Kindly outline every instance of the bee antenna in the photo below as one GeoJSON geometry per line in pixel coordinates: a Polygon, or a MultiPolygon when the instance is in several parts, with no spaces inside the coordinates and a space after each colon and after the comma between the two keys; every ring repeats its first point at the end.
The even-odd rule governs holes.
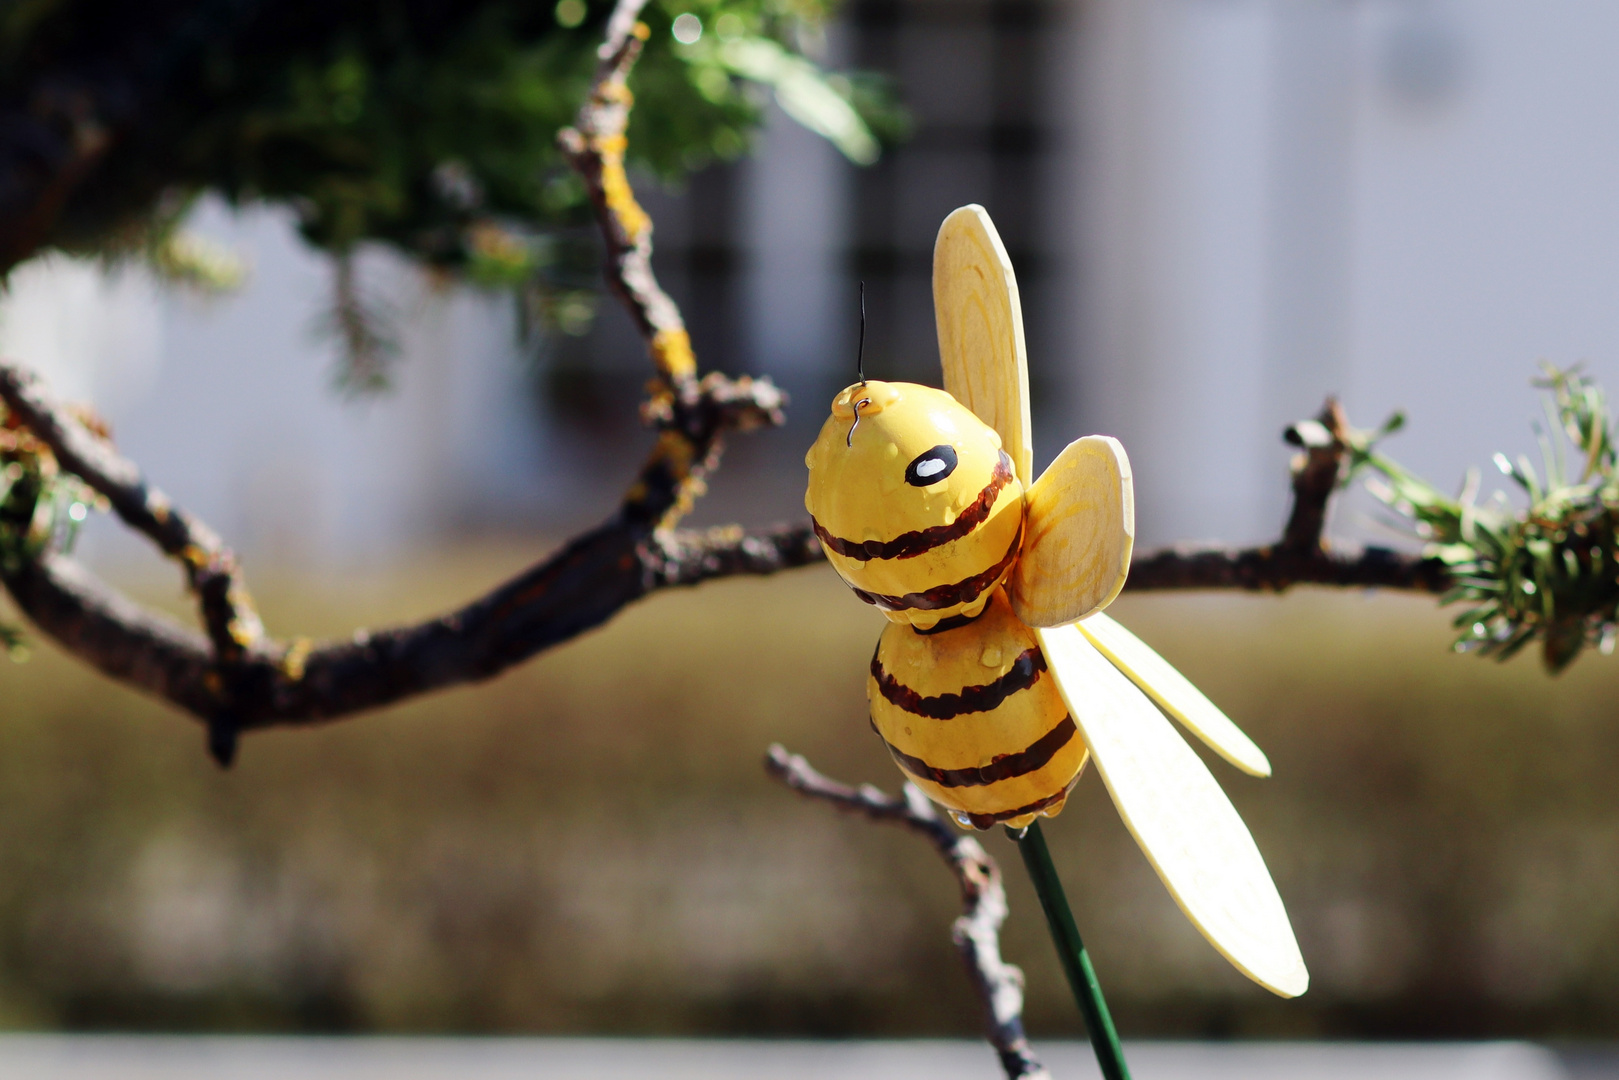
{"type": "MultiPolygon", "coordinates": [[[[866,325],[865,296],[864,283],[862,280],[859,284],[860,310],[860,327],[859,344],[857,352],[857,375],[860,386],[865,387],[866,381],[863,370],[863,354],[866,325]]],[[[852,448],[852,437],[861,419],[860,409],[871,404],[869,396],[852,403],[853,420],[846,437],[846,446],[852,448]]]]}
{"type": "Polygon", "coordinates": [[[863,371],[863,350],[866,331],[866,312],[864,282],[860,281],[859,287],[860,321],[859,344],[857,354],[857,376],[861,385],[865,385],[866,381],[863,371]]]}

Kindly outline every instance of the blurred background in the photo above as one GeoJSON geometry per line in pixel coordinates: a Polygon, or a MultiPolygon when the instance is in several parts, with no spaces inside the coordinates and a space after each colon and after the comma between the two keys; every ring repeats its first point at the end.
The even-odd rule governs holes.
{"type": "MultiPolygon", "coordinates": [[[[801,516],[802,452],[854,365],[857,280],[868,283],[869,374],[936,381],[928,262],[938,221],[966,201],[987,206],[1010,250],[1024,299],[1040,461],[1091,430],[1121,437],[1135,465],[1141,543],[1272,538],[1287,509],[1285,426],[1337,392],[1365,426],[1402,407],[1412,420],[1389,453],[1445,487],[1492,454],[1530,449],[1534,362],[1580,363],[1613,386],[1619,364],[1619,9],[1595,0],[853,0],[828,29],[827,54],[840,65],[889,74],[911,116],[911,135],[864,169],[774,111],[754,156],[644,194],[657,225],[657,266],[710,366],[772,375],[795,396],[788,428],[735,441],[698,520],[764,522],[801,516]]],[[[802,803],[762,775],[763,748],[779,740],[839,778],[899,784],[863,717],[864,669],[881,624],[823,569],[654,597],[604,628],[498,680],[320,730],[254,735],[231,772],[212,767],[196,726],[36,643],[28,664],[0,666],[0,1024],[27,1028],[972,1036],[978,1014],[947,934],[958,903],[950,876],[919,841],[802,803]]],[[[1303,1000],[1281,1003],[1239,976],[1184,922],[1090,776],[1049,834],[1122,1029],[1131,1036],[1612,1037],[1619,1028],[1619,738],[1614,661],[1592,654],[1553,680],[1528,656],[1503,666],[1450,654],[1447,616],[1422,599],[1299,591],[1285,597],[1127,596],[1117,610],[1255,736],[1277,768],[1265,783],[1210,762],[1255,833],[1288,904],[1315,981],[1303,1000]]],[[[361,250],[358,272],[401,342],[390,390],[360,399],[333,390],[339,347],[320,327],[335,270],[300,239],[292,211],[203,200],[187,224],[240,255],[250,276],[235,293],[199,299],[135,270],[49,256],[17,269],[0,313],[0,347],[106,414],[124,451],[242,552],[272,633],[322,635],[427,615],[479,592],[609,511],[648,440],[634,416],[647,367],[635,332],[608,299],[534,348],[508,295],[448,283],[379,248],[361,250]]],[[[1012,890],[1006,953],[1030,973],[1029,1022],[1038,1037],[1079,1029],[1014,851],[991,835],[1012,890]]],[[[81,542],[89,562],[143,598],[184,613],[178,576],[110,522],[94,521],[81,542]]],[[[1334,535],[1399,542],[1353,497],[1336,514],[1334,535]]]]}

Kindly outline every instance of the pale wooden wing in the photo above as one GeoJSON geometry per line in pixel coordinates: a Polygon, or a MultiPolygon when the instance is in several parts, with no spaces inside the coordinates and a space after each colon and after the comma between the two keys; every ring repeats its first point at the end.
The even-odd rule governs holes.
{"type": "Polygon", "coordinates": [[[953,211],[942,224],[936,240],[933,261],[933,294],[945,390],[998,433],[1019,479],[1026,487],[1032,479],[1032,446],[1026,352],[1018,289],[1009,257],[986,211],[975,203],[953,211]]]}
{"type": "Polygon", "coordinates": [[[1204,764],[1150,701],[1088,641],[1076,625],[1035,631],[1050,670],[1123,820],[1185,915],[1222,955],[1250,978],[1283,997],[1294,997],[1307,990],[1308,976],[1281,899],[1249,831],[1204,764]]]}
{"type": "Polygon", "coordinates": [[[1128,458],[1118,440],[1104,436],[1088,436],[1069,444],[1027,492],[1025,504],[1025,534],[1022,550],[1010,581],[1009,597],[1020,620],[1033,627],[1054,627],[1080,620],[1109,605],[1122,589],[1129,569],[1134,535],[1133,485],[1128,458]]]}
{"type": "Polygon", "coordinates": [[[1258,746],[1181,673],[1119,623],[1098,611],[1079,624],[1079,628],[1089,641],[1166,711],[1223,758],[1243,771],[1256,776],[1270,776],[1271,764],[1258,746]]]}

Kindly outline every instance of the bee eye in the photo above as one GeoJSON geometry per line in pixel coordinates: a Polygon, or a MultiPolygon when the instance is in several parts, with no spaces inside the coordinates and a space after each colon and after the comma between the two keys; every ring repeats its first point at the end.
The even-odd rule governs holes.
{"type": "Polygon", "coordinates": [[[957,466],[958,460],[956,452],[952,446],[942,444],[929,449],[914,459],[906,468],[905,479],[908,484],[920,487],[928,486],[940,482],[949,476],[957,466]]]}

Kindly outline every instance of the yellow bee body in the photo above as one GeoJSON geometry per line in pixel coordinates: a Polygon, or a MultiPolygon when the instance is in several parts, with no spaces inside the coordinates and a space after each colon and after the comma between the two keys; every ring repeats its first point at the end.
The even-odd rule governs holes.
{"type": "Polygon", "coordinates": [[[872,381],[847,387],[833,402],[832,412],[805,461],[812,475],[805,502],[829,561],[861,599],[878,607],[891,619],[924,628],[959,614],[976,614],[1013,567],[1022,537],[1023,490],[997,434],[947,393],[927,386],[872,381]]]}
{"type": "Polygon", "coordinates": [[[878,607],[891,621],[874,656],[868,688],[872,721],[898,765],[933,799],[980,828],[999,822],[1026,824],[1037,813],[1055,814],[1085,763],[1086,749],[1050,677],[1034,633],[1015,616],[1001,586],[1016,562],[1023,536],[1024,492],[998,434],[944,391],[914,384],[867,381],[842,390],[806,461],[811,477],[805,500],[830,563],[861,599],[878,607]]]}
{"type": "Polygon", "coordinates": [[[1093,435],[1071,442],[1037,478],[1033,475],[1026,360],[1015,277],[1004,248],[981,206],[952,212],[941,228],[934,255],[934,299],[945,388],[864,380],[840,392],[806,460],[810,473],[805,502],[828,560],[858,597],[888,617],[867,679],[871,724],[906,777],[965,826],[1020,825],[1059,811],[1088,761],[1093,761],[1123,820],[1188,918],[1238,969],[1284,997],[1303,992],[1309,979],[1279,896],[1250,833],[1204,764],[1175,732],[1165,711],[1231,763],[1254,775],[1270,774],[1264,754],[1187,679],[1102,611],[1118,594],[1128,572],[1134,534],[1133,486],[1127,457],[1116,439],[1093,435]]]}
{"type": "Polygon", "coordinates": [[[868,686],[872,723],[898,765],[926,795],[981,829],[997,822],[1025,823],[1038,813],[1054,816],[1077,780],[1089,754],[1050,673],[1034,633],[1012,611],[1003,589],[995,590],[980,617],[960,625],[944,624],[925,631],[899,622],[886,627],[873,658],[868,686]]]}

